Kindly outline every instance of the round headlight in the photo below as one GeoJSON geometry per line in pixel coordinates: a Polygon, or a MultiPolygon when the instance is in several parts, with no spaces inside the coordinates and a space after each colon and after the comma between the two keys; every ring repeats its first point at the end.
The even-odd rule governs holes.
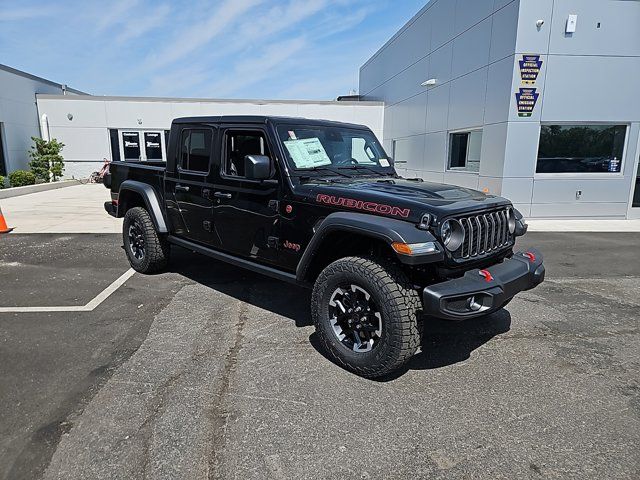
{"type": "Polygon", "coordinates": [[[451,221],[447,220],[442,224],[441,231],[441,237],[444,244],[446,246],[448,245],[451,239],[452,230],[451,225],[451,221]]]}
{"type": "Polygon", "coordinates": [[[458,220],[445,220],[442,225],[440,231],[441,239],[446,249],[453,252],[461,246],[464,239],[464,231],[462,226],[458,220]]]}
{"type": "Polygon", "coordinates": [[[515,232],[516,226],[516,222],[515,213],[513,208],[509,208],[507,211],[509,233],[512,234],[515,232]]]}

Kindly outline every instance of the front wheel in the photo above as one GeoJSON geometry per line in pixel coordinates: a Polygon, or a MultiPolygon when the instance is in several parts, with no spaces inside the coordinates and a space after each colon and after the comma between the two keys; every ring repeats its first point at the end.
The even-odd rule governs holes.
{"type": "Polygon", "coordinates": [[[321,272],[314,286],[312,296],[312,315],[317,333],[326,351],[335,362],[363,377],[374,378],[385,376],[404,365],[415,353],[420,343],[418,316],[421,306],[420,297],[400,268],[395,264],[368,257],[345,257],[332,263],[321,272]]]}
{"type": "Polygon", "coordinates": [[[168,262],[169,252],[169,245],[166,239],[162,237],[157,233],[152,220],[147,210],[141,207],[134,207],[127,211],[124,217],[123,226],[123,238],[124,246],[130,265],[137,271],[143,273],[154,273],[163,270],[166,266],[168,262]]]}

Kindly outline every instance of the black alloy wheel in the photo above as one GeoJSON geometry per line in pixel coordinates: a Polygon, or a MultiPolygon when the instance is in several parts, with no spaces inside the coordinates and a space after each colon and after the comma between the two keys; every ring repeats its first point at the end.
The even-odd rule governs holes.
{"type": "Polygon", "coordinates": [[[364,288],[352,283],[338,286],[329,299],[329,312],[331,326],[338,340],[347,348],[358,353],[368,352],[375,348],[381,339],[383,326],[382,317],[380,312],[372,297],[364,288]]]}

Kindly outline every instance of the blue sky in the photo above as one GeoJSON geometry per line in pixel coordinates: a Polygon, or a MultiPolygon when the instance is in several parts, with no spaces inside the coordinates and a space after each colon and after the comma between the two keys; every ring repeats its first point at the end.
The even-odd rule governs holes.
{"type": "Polygon", "coordinates": [[[358,87],[358,68],[428,1],[422,0],[175,0],[52,1],[48,0],[24,1],[0,0],[0,63],[97,95],[164,96],[226,98],[331,99],[358,87]]]}

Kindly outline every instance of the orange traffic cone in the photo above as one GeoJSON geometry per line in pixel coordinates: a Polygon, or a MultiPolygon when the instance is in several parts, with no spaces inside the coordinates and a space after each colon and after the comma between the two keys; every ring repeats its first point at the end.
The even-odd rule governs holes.
{"type": "Polygon", "coordinates": [[[1,208],[0,209],[0,234],[7,233],[11,232],[14,229],[8,227],[4,218],[1,208]]]}

